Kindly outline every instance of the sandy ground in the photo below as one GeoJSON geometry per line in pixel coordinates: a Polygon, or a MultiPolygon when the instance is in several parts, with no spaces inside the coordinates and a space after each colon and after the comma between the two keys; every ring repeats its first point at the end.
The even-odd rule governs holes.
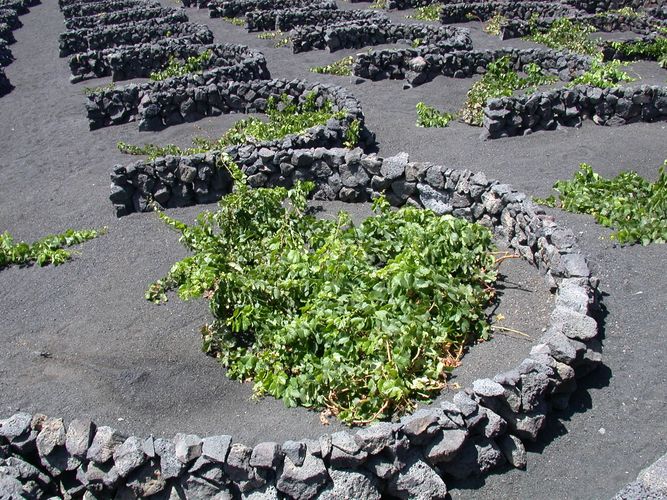
{"type": "MultiPolygon", "coordinates": [[[[57,37],[64,27],[55,2],[47,1],[22,18],[25,27],[15,32],[17,42],[11,48],[17,60],[5,70],[16,90],[0,99],[0,230],[8,230],[18,239],[31,240],[69,228],[109,227],[107,235],[82,245],[74,261],[59,267],[8,268],[0,271],[0,416],[21,410],[71,418],[83,415],[135,434],[228,433],[248,445],[263,439],[312,438],[337,426],[322,427],[316,413],[285,408],[276,400],[251,401],[251,386],[227,380],[217,363],[200,352],[198,327],[209,318],[205,303],[172,301],[159,307],[142,300],[146,287],[185,254],[175,235],[149,213],[115,219],[108,197],[110,167],[132,160],[115,149],[116,141],[187,144],[193,136],[220,132],[237,117],[224,117],[173,127],[158,133],[139,133],[135,123],[88,132],[82,87],[103,84],[105,79],[71,85],[66,61],[57,57],[57,37]]],[[[666,249],[665,245],[619,247],[609,240],[610,231],[595,225],[591,217],[552,211],[559,221],[575,230],[605,293],[604,343],[605,367],[581,383],[570,410],[551,419],[543,440],[531,447],[527,470],[494,475],[483,480],[454,485],[453,498],[609,498],[642,469],[664,453],[666,445],[665,357],[666,249]]],[[[207,19],[205,11],[188,10],[192,21],[209,23],[219,42],[245,43],[264,51],[273,77],[307,78],[346,86],[361,100],[369,128],[376,132],[382,157],[406,150],[415,159],[484,172],[532,195],[546,196],[555,180],[571,177],[583,161],[608,177],[630,168],[653,180],[667,155],[666,122],[605,129],[586,122],[583,127],[486,142],[479,139],[479,130],[456,122],[445,129],[417,129],[415,105],[420,101],[454,112],[461,104],[471,81],[441,78],[415,89],[403,90],[400,80],[355,85],[349,78],[308,73],[309,66],[326,64],[357,51],[291,53],[223,21],[207,19]]],[[[508,325],[539,336],[551,301],[536,271],[511,261],[505,271],[508,284],[501,306],[508,325]]],[[[528,343],[498,335],[496,339],[472,349],[455,381],[463,384],[514,365],[525,353],[528,343]]],[[[638,63],[632,69],[646,83],[665,83],[667,72],[650,63],[638,63]]],[[[470,23],[476,48],[496,47],[500,42],[483,34],[478,23],[470,23]]],[[[174,210],[169,214],[190,220],[202,207],[174,210]]],[[[505,46],[532,46],[518,39],[504,42],[505,46]]],[[[368,207],[349,206],[361,218],[368,207]]],[[[404,12],[391,14],[398,21],[404,12]]],[[[338,210],[339,203],[324,208],[338,210]]]]}

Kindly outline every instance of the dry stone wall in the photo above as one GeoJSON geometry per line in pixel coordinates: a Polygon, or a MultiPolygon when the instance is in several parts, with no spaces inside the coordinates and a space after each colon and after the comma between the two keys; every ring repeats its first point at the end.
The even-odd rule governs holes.
{"type": "Polygon", "coordinates": [[[141,130],[155,130],[186,121],[193,121],[204,116],[220,114],[216,105],[225,86],[221,84],[229,81],[238,82],[257,81],[255,85],[262,86],[261,81],[270,77],[263,54],[238,45],[218,45],[220,53],[209,62],[216,65],[200,73],[190,74],[161,81],[126,85],[89,94],[86,105],[90,130],[137,120],[141,130]],[[155,109],[159,110],[158,115],[152,114],[155,109]],[[171,110],[164,114],[167,107],[171,110]],[[158,124],[158,116],[162,123],[158,124]]]}
{"type": "Polygon", "coordinates": [[[617,10],[625,7],[629,7],[636,10],[660,5],[660,0],[565,0],[567,4],[571,5],[578,9],[593,14],[613,10],[617,10]]]}
{"type": "Polygon", "coordinates": [[[306,7],[315,8],[328,8],[321,5],[326,5],[330,6],[332,2],[325,0],[211,0],[207,2],[211,18],[226,17],[238,17],[255,10],[277,10],[289,8],[302,8],[306,7]]]}
{"type": "Polygon", "coordinates": [[[508,18],[517,19],[528,20],[532,15],[536,14],[541,17],[562,17],[576,13],[572,8],[562,4],[554,2],[553,3],[528,1],[504,2],[491,1],[489,2],[461,3],[445,5],[442,9],[440,16],[440,21],[444,24],[466,22],[473,20],[486,21],[498,13],[508,18]]]}
{"type": "Polygon", "coordinates": [[[167,17],[175,11],[171,8],[155,7],[153,8],[137,7],[129,9],[118,10],[93,16],[72,17],[65,20],[65,25],[68,30],[93,28],[99,26],[107,26],[146,20],[163,17],[167,17]]]}
{"type": "Polygon", "coordinates": [[[411,43],[418,39],[421,45],[430,45],[437,46],[444,51],[472,50],[472,43],[468,30],[446,26],[435,26],[424,24],[394,24],[386,20],[381,19],[377,21],[365,22],[354,21],[316,26],[298,27],[292,30],[289,34],[294,54],[316,49],[326,49],[331,52],[342,49],[358,48],[389,43],[411,43]]]}
{"type": "Polygon", "coordinates": [[[161,7],[158,2],[143,0],[100,0],[93,3],[76,3],[61,7],[61,11],[66,19],[77,17],[90,16],[122,10],[141,7],[146,8],[150,8],[161,7]]]}
{"type": "Polygon", "coordinates": [[[354,20],[370,22],[387,18],[383,13],[367,10],[338,10],[334,2],[333,8],[302,8],[262,11],[253,11],[246,14],[246,26],[249,31],[288,31],[299,26],[328,24],[337,22],[354,20]]]}
{"type": "Polygon", "coordinates": [[[583,72],[590,67],[591,57],[546,49],[519,49],[511,48],[449,52],[440,50],[436,47],[427,46],[414,49],[384,50],[358,54],[353,67],[353,74],[358,77],[373,80],[390,79],[406,79],[406,86],[417,86],[429,81],[439,75],[458,78],[468,78],[476,74],[483,74],[488,64],[501,57],[508,56],[514,67],[518,69],[529,63],[535,63],[541,67],[544,72],[558,76],[562,81],[567,81],[583,72]]]}
{"type": "Polygon", "coordinates": [[[65,57],[77,53],[114,47],[147,43],[168,37],[177,36],[190,36],[197,39],[201,43],[212,43],[213,35],[208,27],[187,22],[188,18],[183,11],[178,11],[168,16],[139,22],[68,31],[61,34],[59,38],[60,56],[65,57]]]}
{"type": "MultiPolygon", "coordinates": [[[[293,179],[312,178],[320,182],[318,195],[344,197],[343,193],[363,193],[364,200],[386,190],[394,204],[413,203],[443,215],[452,214],[488,225],[513,249],[541,271],[556,292],[555,307],[544,335],[535,343],[528,357],[513,370],[478,380],[446,401],[430,405],[394,423],[387,422],[299,441],[261,442],[252,447],[234,441],[231,435],[204,436],[177,434],[172,439],[130,436],[80,417],[66,424],[62,419],[19,413],[0,421],[0,474],[4,490],[21,494],[77,496],[87,491],[97,497],[142,497],[155,494],[185,498],[365,498],[446,498],[448,479],[483,476],[504,465],[525,469],[527,458],[524,442],[538,440],[550,410],[566,408],[579,379],[594,370],[602,362],[597,323],[593,316],[597,307],[597,283],[577,245],[573,232],[557,224],[523,194],[482,174],[428,163],[411,162],[405,152],[390,158],[363,155],[361,150],[319,149],[257,152],[263,166],[275,172],[284,171],[293,179]]],[[[205,157],[165,158],[159,175],[197,176],[211,167],[205,157]]],[[[253,178],[257,185],[270,184],[270,176],[253,178]]],[[[229,179],[219,173],[222,185],[229,179]]]]}
{"type": "Polygon", "coordinates": [[[583,120],[589,119],[599,125],[616,126],[637,122],[667,121],[667,87],[641,85],[637,87],[620,87],[603,89],[587,86],[577,86],[565,89],[559,89],[520,96],[500,98],[488,101],[484,111],[484,126],[486,138],[494,138],[524,135],[540,130],[553,130],[559,127],[579,126],[583,120]]]}

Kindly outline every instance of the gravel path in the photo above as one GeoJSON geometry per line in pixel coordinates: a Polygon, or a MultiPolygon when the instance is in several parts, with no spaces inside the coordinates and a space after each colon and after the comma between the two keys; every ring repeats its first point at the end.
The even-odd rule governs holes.
{"type": "MultiPolygon", "coordinates": [[[[5,70],[16,90],[0,99],[0,230],[8,230],[18,239],[31,240],[69,228],[108,227],[108,234],[79,247],[81,254],[65,266],[0,270],[0,416],[21,410],[71,418],[82,414],[135,434],[229,433],[248,445],[270,436],[276,440],[316,436],[337,426],[321,427],[317,413],[291,409],[274,400],[251,401],[251,385],[228,381],[215,361],[201,354],[198,329],[208,316],[205,303],[172,301],[158,308],[142,299],[145,288],[185,254],[175,235],[150,214],[135,214],[116,220],[108,199],[109,172],[114,164],[131,160],[116,150],[116,141],[187,144],[194,135],[219,133],[235,120],[225,116],[173,127],[158,133],[138,132],[135,123],[88,132],[82,88],[107,83],[104,79],[70,85],[66,60],[58,58],[57,37],[64,28],[55,2],[45,2],[21,18],[25,26],[14,33],[18,42],[11,47],[17,60],[5,70]]],[[[553,211],[558,220],[575,231],[605,294],[604,349],[605,367],[582,382],[582,389],[575,394],[571,410],[551,420],[543,440],[531,448],[527,471],[513,471],[454,486],[453,498],[609,498],[666,451],[665,351],[667,287],[665,276],[665,245],[618,247],[608,238],[610,231],[595,225],[590,217],[553,211]]],[[[403,90],[400,80],[355,85],[347,78],[307,73],[309,66],[326,64],[358,51],[312,52],[296,55],[220,20],[207,19],[205,11],[188,10],[191,20],[211,25],[217,42],[244,43],[264,51],[273,77],[302,78],[346,85],[361,101],[369,127],[377,134],[380,156],[408,151],[413,159],[482,171],[531,195],[546,196],[555,180],[571,177],[583,161],[607,177],[629,168],[652,180],[667,155],[667,123],[637,124],[616,128],[598,127],[589,122],[582,127],[485,142],[479,139],[479,130],[456,122],[445,129],[415,128],[415,104],[420,101],[454,112],[461,104],[471,80],[440,78],[415,89],[403,90]]],[[[502,310],[514,326],[539,332],[549,303],[535,271],[513,264],[507,268],[508,282],[522,283],[530,293],[508,287],[502,310]]],[[[523,356],[521,342],[501,336],[472,350],[456,380],[465,384],[474,377],[494,374],[523,356]]],[[[646,83],[665,82],[667,72],[644,62],[633,67],[646,83]]],[[[483,34],[476,23],[470,23],[476,49],[500,43],[483,34]]],[[[170,215],[191,219],[202,207],[173,210],[170,215]]],[[[345,207],[362,215],[367,207],[345,207]]],[[[531,46],[515,39],[507,45],[531,46]]]]}

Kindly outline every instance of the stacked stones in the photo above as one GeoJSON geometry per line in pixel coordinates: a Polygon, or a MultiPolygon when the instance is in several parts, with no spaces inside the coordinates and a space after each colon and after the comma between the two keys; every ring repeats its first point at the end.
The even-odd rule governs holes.
{"type": "Polygon", "coordinates": [[[315,49],[326,49],[331,52],[341,49],[358,48],[389,43],[406,43],[411,44],[418,40],[420,45],[436,45],[444,51],[467,50],[472,50],[472,42],[467,29],[444,26],[438,27],[425,24],[394,24],[386,20],[380,19],[372,22],[351,21],[318,26],[299,27],[292,30],[289,35],[294,53],[304,52],[315,49]]]}
{"type": "Polygon", "coordinates": [[[538,130],[551,130],[565,126],[579,126],[584,119],[590,119],[598,125],[617,126],[637,122],[667,121],[667,87],[652,86],[601,88],[579,85],[569,89],[559,89],[527,95],[501,98],[488,101],[484,111],[484,138],[495,138],[529,134],[538,130]]]}
{"type": "Polygon", "coordinates": [[[549,49],[521,49],[509,48],[482,50],[456,51],[452,52],[444,51],[432,46],[413,49],[384,50],[358,54],[353,67],[353,74],[358,77],[373,80],[379,80],[389,78],[406,80],[405,88],[421,85],[439,75],[458,78],[468,78],[476,74],[483,74],[490,63],[504,56],[508,56],[512,64],[517,70],[529,63],[536,63],[543,71],[558,76],[562,81],[567,81],[587,70],[591,64],[591,58],[568,52],[556,51],[549,49]]]}
{"type": "Polygon", "coordinates": [[[321,9],[323,5],[331,7],[332,3],[327,0],[209,0],[208,5],[211,18],[228,17],[240,17],[251,11],[258,10],[278,10],[286,8],[303,8],[308,7],[321,9]]]}
{"type": "Polygon", "coordinates": [[[580,10],[590,13],[597,13],[629,7],[633,9],[639,9],[650,8],[653,6],[658,6],[661,2],[658,0],[566,0],[566,2],[580,10]]]}
{"type": "Polygon", "coordinates": [[[10,49],[9,45],[15,42],[13,31],[23,26],[18,16],[28,13],[30,7],[38,4],[40,0],[0,0],[0,97],[9,93],[13,88],[3,69],[8,66],[14,59],[10,49]]]}
{"type": "Polygon", "coordinates": [[[168,16],[173,13],[173,9],[169,8],[140,6],[138,7],[104,13],[101,13],[94,17],[88,16],[70,17],[65,20],[65,26],[67,30],[84,29],[88,29],[102,25],[106,26],[126,23],[136,21],[141,21],[168,16]]]}
{"type": "Polygon", "coordinates": [[[443,6],[440,16],[440,21],[444,24],[467,22],[471,20],[475,20],[486,21],[495,15],[499,14],[509,18],[527,20],[532,16],[536,14],[542,17],[564,17],[568,15],[572,15],[576,10],[570,7],[556,2],[537,2],[531,1],[501,2],[492,1],[488,2],[460,3],[443,6]]]}
{"type": "MultiPolygon", "coordinates": [[[[601,362],[597,323],[592,316],[596,308],[596,280],[592,278],[585,259],[578,251],[573,232],[561,227],[524,195],[479,173],[409,160],[405,153],[386,159],[357,150],[319,149],[256,152],[262,165],[284,173],[290,181],[308,178],[318,182],[318,196],[345,198],[353,191],[362,200],[386,191],[393,205],[411,204],[477,221],[495,229],[497,236],[541,271],[556,291],[555,307],[545,334],[516,369],[477,381],[448,401],[428,406],[394,423],[381,423],[350,432],[339,432],[312,440],[260,443],[250,448],[225,435],[206,437],[178,433],[173,439],[128,437],[113,429],[78,418],[67,425],[60,419],[20,413],[0,422],[0,489],[72,496],[88,492],[95,496],[141,497],[159,493],[187,498],[285,497],[302,499],[319,498],[446,498],[446,479],[486,474],[505,463],[524,469],[527,458],[523,442],[537,439],[551,409],[564,409],[577,385],[576,379],[593,371],[601,362]]],[[[180,157],[175,159],[180,177],[190,172],[180,157]]],[[[267,176],[252,181],[259,186],[276,181],[267,176]]]]}
{"type": "Polygon", "coordinates": [[[369,22],[387,19],[383,13],[367,10],[338,10],[336,4],[330,5],[324,4],[320,8],[300,8],[260,11],[251,11],[246,14],[246,27],[249,32],[258,31],[288,31],[298,26],[312,26],[344,21],[350,21],[355,20],[369,22]]]}
{"type": "MultiPolygon", "coordinates": [[[[640,56],[633,54],[628,55],[623,51],[614,47],[614,42],[610,40],[601,42],[601,49],[605,60],[617,60],[626,61],[638,59],[640,56]]],[[[653,33],[651,34],[620,42],[622,46],[629,49],[638,44],[650,44],[659,39],[664,38],[664,35],[653,33]]],[[[655,60],[657,56],[653,55],[642,55],[641,58],[655,60]]]]}
{"type": "Polygon", "coordinates": [[[72,3],[65,5],[61,5],[61,11],[67,20],[71,18],[95,16],[102,14],[129,9],[133,9],[141,7],[148,8],[160,7],[160,3],[146,0],[101,0],[91,3],[79,2],[81,3],[72,3]]]}

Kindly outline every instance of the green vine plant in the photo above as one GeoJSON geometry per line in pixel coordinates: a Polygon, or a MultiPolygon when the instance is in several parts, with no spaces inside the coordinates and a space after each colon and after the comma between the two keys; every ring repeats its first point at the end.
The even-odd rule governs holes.
{"type": "Polygon", "coordinates": [[[547,30],[540,30],[537,26],[538,16],[531,16],[529,23],[531,27],[531,32],[525,39],[539,43],[558,50],[568,50],[575,53],[599,57],[598,43],[590,38],[590,34],[596,31],[594,27],[585,23],[578,23],[567,18],[559,18],[552,23],[547,30]]]}
{"type": "Polygon", "coordinates": [[[115,89],[115,82],[111,82],[107,84],[94,87],[83,87],[83,93],[87,96],[92,96],[101,94],[107,91],[115,89]]]}
{"type": "Polygon", "coordinates": [[[611,14],[617,15],[625,17],[632,18],[644,17],[645,14],[637,11],[631,7],[628,6],[617,9],[614,9],[598,13],[594,15],[601,17],[611,14]]]}
{"type": "Polygon", "coordinates": [[[344,117],[344,111],[333,111],[333,103],[327,99],[320,107],[317,103],[317,95],[312,92],[307,94],[303,103],[297,103],[288,95],[282,95],[279,101],[271,97],[267,104],[266,112],[268,120],[264,121],[254,117],[239,120],[219,138],[214,140],[201,137],[194,137],[192,146],[184,149],[171,143],[165,146],[147,144],[142,146],[132,145],[122,142],[118,142],[117,147],[123,153],[134,155],[147,155],[149,160],[168,155],[189,155],[208,152],[214,150],[221,150],[228,146],[249,143],[255,143],[280,139],[288,135],[301,133],[310,128],[319,125],[323,125],[331,118],[340,119],[344,117]]]}
{"type": "Polygon", "coordinates": [[[12,265],[26,266],[35,263],[40,266],[51,264],[57,266],[71,259],[73,253],[63,248],[68,247],[82,243],[105,233],[107,229],[99,230],[77,230],[69,229],[62,233],[47,236],[33,243],[20,242],[16,243],[9,232],[0,233],[0,269],[12,265]]]}
{"type": "Polygon", "coordinates": [[[413,14],[406,16],[408,19],[412,19],[424,21],[439,21],[443,6],[444,5],[435,3],[425,6],[416,8],[413,14]]]}
{"type": "Polygon", "coordinates": [[[558,200],[553,196],[544,199],[536,198],[535,202],[548,206],[561,208],[567,211],[593,215],[597,223],[617,230],[611,237],[623,244],[640,243],[644,245],[667,242],[667,174],[665,170],[667,161],[658,169],[658,181],[651,183],[632,171],[624,172],[611,179],[605,179],[593,171],[591,167],[583,162],[572,180],[557,181],[553,188],[558,192],[558,200]]]}
{"type": "Polygon", "coordinates": [[[466,101],[459,113],[460,118],[466,123],[476,126],[482,126],[484,114],[483,110],[489,99],[511,96],[515,91],[524,89],[528,94],[534,92],[537,86],[553,83],[559,79],[555,76],[545,75],[537,64],[531,62],[522,68],[526,76],[522,76],[514,70],[509,57],[505,56],[489,64],[486,72],[481,79],[474,83],[467,94],[466,101]]]}
{"type": "Polygon", "coordinates": [[[235,26],[242,27],[246,26],[245,25],[245,18],[241,17],[223,17],[222,19],[227,22],[235,26]]]}
{"type": "Polygon", "coordinates": [[[433,107],[429,106],[422,102],[416,104],[417,120],[416,124],[418,127],[429,128],[439,128],[446,127],[450,121],[456,118],[455,114],[440,111],[433,107]]]}
{"type": "Polygon", "coordinates": [[[662,68],[667,68],[667,37],[660,36],[649,42],[645,41],[620,41],[612,42],[611,46],[614,50],[634,59],[643,59],[656,60],[662,68]]]}
{"type": "Polygon", "coordinates": [[[494,36],[500,36],[503,28],[508,22],[508,18],[499,13],[496,13],[488,20],[483,29],[487,33],[494,36]]]}
{"type": "Polygon", "coordinates": [[[150,79],[154,81],[162,81],[169,78],[182,76],[202,72],[206,64],[212,58],[212,53],[209,49],[196,56],[191,56],[187,58],[185,62],[181,63],[174,57],[170,57],[168,65],[162,70],[150,73],[150,79]]]}
{"type": "Polygon", "coordinates": [[[328,65],[311,67],[309,70],[314,73],[321,74],[327,74],[339,76],[348,76],[352,74],[352,69],[354,62],[354,56],[347,56],[328,65]]]}
{"type": "Polygon", "coordinates": [[[166,277],[154,283],[146,293],[147,299],[161,303],[173,289],[181,299],[207,298],[214,321],[202,329],[203,350],[218,359],[233,379],[254,381],[254,395],[279,397],[288,407],[301,406],[325,411],[348,424],[362,424],[398,416],[415,408],[415,403],[436,397],[445,386],[448,374],[458,363],[466,343],[488,337],[490,329],[484,310],[493,296],[496,274],[491,232],[480,225],[408,206],[394,211],[383,197],[374,202],[375,215],[356,226],[345,211],[332,220],[317,219],[307,212],[307,195],[314,187],[313,182],[297,183],[291,190],[282,187],[250,189],[238,167],[226,162],[235,181],[235,191],[221,200],[217,211],[202,213],[192,226],[159,213],[159,218],[181,234],[180,240],[192,254],[175,263],[166,277]]]}
{"type": "Polygon", "coordinates": [[[387,0],[373,0],[373,4],[372,2],[369,6],[370,9],[386,9],[387,7],[387,0]]]}
{"type": "Polygon", "coordinates": [[[623,64],[617,60],[612,60],[607,63],[603,63],[596,59],[592,63],[591,67],[585,72],[571,81],[567,86],[582,85],[587,85],[602,88],[608,88],[623,82],[631,82],[636,80],[619,68],[623,64]]]}
{"type": "Polygon", "coordinates": [[[351,149],[355,148],[359,143],[360,138],[361,126],[361,122],[357,119],[353,120],[345,131],[344,136],[344,142],[343,144],[346,148],[351,149]]]}

